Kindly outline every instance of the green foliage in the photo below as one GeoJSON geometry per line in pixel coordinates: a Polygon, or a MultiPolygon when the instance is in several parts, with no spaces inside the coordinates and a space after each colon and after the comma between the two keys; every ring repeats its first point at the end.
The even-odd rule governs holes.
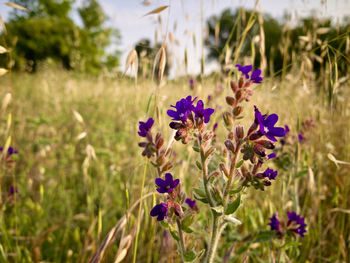
{"type": "Polygon", "coordinates": [[[7,33],[5,37],[9,46],[12,50],[13,61],[10,66],[13,65],[15,69],[36,71],[39,62],[50,59],[61,63],[64,68],[97,73],[105,67],[112,69],[119,65],[119,53],[111,54],[106,54],[106,48],[114,41],[118,41],[120,37],[117,29],[105,28],[104,24],[106,20],[106,16],[98,2],[95,0],[84,1],[83,6],[77,9],[84,26],[80,27],[73,21],[69,15],[72,11],[72,5],[75,1],[69,0],[60,1],[54,0],[33,0],[31,1],[16,1],[20,4],[28,8],[29,12],[15,10],[12,15],[11,19],[6,23],[7,33]]]}

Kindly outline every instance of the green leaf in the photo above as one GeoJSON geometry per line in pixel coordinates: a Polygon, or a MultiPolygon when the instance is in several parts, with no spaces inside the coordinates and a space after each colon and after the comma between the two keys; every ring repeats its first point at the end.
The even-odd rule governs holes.
{"type": "Polygon", "coordinates": [[[184,232],[189,233],[193,233],[194,232],[191,228],[184,225],[182,225],[181,228],[184,232]]]}
{"type": "Polygon", "coordinates": [[[208,199],[206,197],[202,197],[198,195],[195,193],[194,192],[194,197],[195,199],[204,203],[207,204],[209,203],[208,199]]]}
{"type": "Polygon", "coordinates": [[[243,186],[241,186],[238,188],[230,191],[230,195],[236,194],[240,192],[241,190],[242,192],[243,186]]]}
{"type": "Polygon", "coordinates": [[[193,222],[194,216],[193,214],[190,214],[188,215],[182,220],[181,225],[185,227],[189,227],[193,222]]]}
{"type": "Polygon", "coordinates": [[[193,188],[194,192],[199,196],[203,198],[206,198],[206,194],[204,189],[202,188],[193,188]]]}
{"type": "Polygon", "coordinates": [[[152,99],[153,95],[152,93],[148,101],[146,109],[146,116],[148,114],[150,106],[152,99]]]}
{"type": "Polygon", "coordinates": [[[196,165],[200,171],[201,169],[202,171],[202,166],[199,161],[196,161],[196,165]]]}
{"type": "Polygon", "coordinates": [[[240,225],[241,223],[241,221],[232,216],[224,216],[224,220],[229,223],[231,223],[235,225],[240,225]]]}
{"type": "Polygon", "coordinates": [[[243,165],[244,161],[243,158],[242,160],[238,162],[235,166],[235,168],[239,168],[243,165]]]}
{"type": "Polygon", "coordinates": [[[226,209],[225,214],[228,215],[229,215],[235,212],[238,208],[240,204],[241,199],[241,195],[239,194],[237,198],[233,201],[229,203],[226,209]]]}
{"type": "Polygon", "coordinates": [[[184,255],[184,261],[187,262],[193,262],[196,258],[197,257],[195,252],[191,251],[186,251],[184,255]]]}
{"type": "Polygon", "coordinates": [[[176,241],[179,241],[180,240],[178,234],[176,230],[172,229],[169,230],[171,234],[176,241]]]}
{"type": "Polygon", "coordinates": [[[275,233],[272,231],[268,230],[264,230],[259,232],[258,233],[254,238],[247,242],[252,243],[256,243],[265,242],[270,240],[276,237],[275,233]]]}
{"type": "Polygon", "coordinates": [[[200,152],[200,151],[199,147],[194,146],[192,147],[195,152],[200,152]]]}

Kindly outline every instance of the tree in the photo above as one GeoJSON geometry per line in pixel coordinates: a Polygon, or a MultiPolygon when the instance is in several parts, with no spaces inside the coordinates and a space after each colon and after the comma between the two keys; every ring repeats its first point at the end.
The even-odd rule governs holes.
{"type": "Polygon", "coordinates": [[[98,2],[94,0],[85,1],[82,7],[77,10],[83,22],[84,27],[79,27],[69,16],[72,11],[72,6],[75,0],[20,0],[15,2],[28,8],[28,13],[17,9],[11,15],[10,20],[6,23],[7,31],[6,38],[12,50],[14,65],[14,69],[28,69],[32,71],[36,71],[38,63],[49,58],[59,62],[67,69],[74,69],[92,72],[97,72],[103,68],[106,64],[111,65],[117,65],[119,62],[117,51],[114,56],[108,55],[105,51],[106,47],[110,45],[112,40],[118,40],[120,37],[118,31],[114,29],[103,27],[107,18],[98,2]]]}

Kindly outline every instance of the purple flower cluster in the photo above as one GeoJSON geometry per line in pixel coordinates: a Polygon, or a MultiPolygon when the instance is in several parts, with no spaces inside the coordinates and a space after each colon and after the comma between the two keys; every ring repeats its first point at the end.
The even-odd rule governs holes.
{"type": "Polygon", "coordinates": [[[278,235],[282,236],[285,232],[289,231],[297,234],[301,236],[302,237],[304,237],[304,235],[307,231],[306,230],[305,218],[302,217],[294,212],[287,212],[288,220],[287,224],[282,220],[278,219],[278,213],[273,214],[273,215],[270,219],[269,217],[270,222],[266,225],[270,225],[270,230],[273,231],[277,231],[278,235]]]}
{"type": "Polygon", "coordinates": [[[155,183],[158,187],[156,190],[160,193],[163,194],[168,193],[168,194],[171,199],[166,203],[161,203],[154,206],[150,213],[151,216],[153,217],[157,216],[157,220],[160,221],[164,220],[164,218],[167,218],[168,212],[168,210],[172,207],[174,208],[175,212],[176,215],[180,215],[182,212],[181,206],[172,200],[175,199],[177,195],[177,191],[175,191],[181,180],[177,179],[174,180],[172,175],[170,173],[166,173],[165,175],[165,179],[164,180],[160,178],[156,178],[155,183]]]}
{"type": "MultiPolygon", "coordinates": [[[[254,83],[258,84],[262,83],[263,77],[262,75],[261,77],[261,70],[259,69],[257,69],[253,71],[250,77],[250,81],[254,83]]],[[[252,70],[252,65],[242,66],[238,64],[236,64],[236,66],[238,69],[246,79],[249,79],[249,74],[252,70]]]]}
{"type": "Polygon", "coordinates": [[[305,222],[305,218],[302,217],[294,212],[287,212],[288,218],[289,219],[287,225],[290,228],[288,229],[298,234],[302,237],[304,237],[304,233],[306,233],[307,232],[305,228],[306,226],[305,222]]]}
{"type": "Polygon", "coordinates": [[[181,100],[177,102],[175,106],[173,105],[170,106],[176,109],[176,111],[172,110],[168,110],[167,113],[174,121],[179,121],[183,122],[183,123],[187,121],[190,114],[194,112],[195,118],[196,119],[200,119],[204,120],[205,123],[208,123],[210,119],[211,113],[212,115],[214,111],[215,110],[210,108],[204,109],[204,104],[202,100],[198,100],[196,107],[192,104],[197,100],[196,96],[193,100],[191,96],[187,96],[186,98],[182,98],[181,100]]]}
{"type": "Polygon", "coordinates": [[[150,131],[154,123],[154,119],[152,118],[150,118],[145,122],[140,121],[139,124],[139,130],[138,132],[139,136],[144,137],[146,137],[148,132],[150,131]]]}

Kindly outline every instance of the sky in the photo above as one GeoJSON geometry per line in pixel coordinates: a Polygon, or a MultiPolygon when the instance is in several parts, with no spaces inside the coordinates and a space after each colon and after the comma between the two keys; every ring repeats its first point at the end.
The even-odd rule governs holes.
{"type": "MultiPolygon", "coordinates": [[[[118,28],[122,37],[121,41],[117,47],[122,52],[121,63],[121,68],[124,67],[127,55],[133,48],[136,43],[143,38],[147,38],[154,42],[156,33],[158,31],[158,40],[163,39],[167,27],[169,32],[172,32],[178,44],[168,42],[168,47],[172,57],[173,67],[171,71],[173,77],[186,73],[183,66],[185,48],[188,53],[188,70],[190,74],[198,74],[200,70],[201,44],[201,14],[200,2],[202,2],[203,17],[204,21],[211,16],[220,14],[223,9],[230,8],[234,9],[238,7],[253,8],[257,0],[149,0],[150,5],[144,5],[142,0],[99,0],[105,12],[109,17],[107,25],[118,28]],[[158,6],[171,5],[169,8],[160,13],[162,24],[161,30],[158,21],[158,15],[143,16],[158,6]],[[195,34],[196,43],[192,40],[195,34]],[[176,30],[173,29],[176,22],[176,30]]],[[[331,17],[334,22],[340,20],[346,15],[350,16],[350,0],[260,0],[258,4],[262,11],[270,14],[276,18],[281,18],[286,13],[292,16],[292,20],[308,15],[314,12],[320,17],[331,17]]],[[[6,20],[11,9],[4,4],[8,1],[0,0],[0,15],[6,20]]],[[[215,68],[214,63],[205,68],[208,72],[215,68]]],[[[85,1],[83,0],[77,0],[77,6],[85,1]]],[[[77,20],[77,15],[73,15],[74,19],[77,20]]]]}

